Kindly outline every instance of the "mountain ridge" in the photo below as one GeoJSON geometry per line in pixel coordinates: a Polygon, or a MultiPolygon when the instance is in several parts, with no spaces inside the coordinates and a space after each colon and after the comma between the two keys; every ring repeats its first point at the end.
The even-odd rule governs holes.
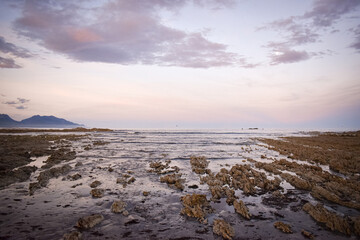
{"type": "Polygon", "coordinates": [[[71,122],[65,119],[56,117],[51,115],[52,116],[45,116],[35,115],[31,117],[24,119],[20,121],[17,121],[11,118],[9,115],[5,114],[0,114],[0,127],[46,127],[65,128],[69,128],[83,126],[83,125],[71,122]]]}

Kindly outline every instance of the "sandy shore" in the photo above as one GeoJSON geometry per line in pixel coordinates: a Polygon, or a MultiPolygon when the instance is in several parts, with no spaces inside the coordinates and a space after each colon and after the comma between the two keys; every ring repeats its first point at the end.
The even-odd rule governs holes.
{"type": "Polygon", "coordinates": [[[141,132],[83,131],[79,129],[75,132],[39,131],[7,132],[3,129],[0,138],[0,239],[215,239],[355,239],[360,236],[360,132],[312,134],[304,134],[300,136],[278,137],[236,137],[226,135],[213,143],[202,135],[186,135],[182,143],[177,135],[147,134],[141,132]]]}

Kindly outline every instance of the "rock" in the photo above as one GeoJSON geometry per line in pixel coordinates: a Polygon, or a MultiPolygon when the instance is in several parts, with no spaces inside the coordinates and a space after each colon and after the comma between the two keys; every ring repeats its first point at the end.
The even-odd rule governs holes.
{"type": "Polygon", "coordinates": [[[165,164],[164,165],[161,161],[151,162],[149,167],[153,169],[149,171],[152,172],[154,172],[158,174],[163,174],[173,172],[178,172],[178,169],[168,170],[165,171],[166,168],[167,170],[170,166],[169,165],[171,161],[169,160],[165,162],[165,164]]]}
{"type": "Polygon", "coordinates": [[[127,184],[130,184],[136,181],[135,177],[131,177],[128,181],[127,184]]]}
{"type": "Polygon", "coordinates": [[[73,181],[77,180],[83,177],[78,173],[75,174],[71,176],[68,176],[68,180],[69,178],[72,182],[73,181]]]}
{"type": "Polygon", "coordinates": [[[148,196],[150,193],[151,192],[143,191],[143,196],[148,196]]]}
{"type": "Polygon", "coordinates": [[[285,233],[293,233],[291,229],[291,226],[282,222],[278,221],[280,222],[275,222],[274,225],[274,227],[280,230],[285,233]]]}
{"type": "Polygon", "coordinates": [[[195,189],[199,188],[198,187],[198,185],[194,184],[193,185],[189,185],[188,188],[195,189]]]}
{"type": "Polygon", "coordinates": [[[82,238],[82,234],[80,232],[76,231],[72,231],[72,232],[64,234],[63,239],[64,240],[81,240],[82,238]]]}
{"type": "Polygon", "coordinates": [[[181,211],[181,214],[191,217],[197,218],[199,222],[203,223],[207,222],[205,218],[207,214],[212,212],[212,209],[209,202],[206,197],[206,195],[196,194],[195,193],[191,195],[189,194],[181,197],[181,200],[184,207],[181,211]]]}
{"type": "Polygon", "coordinates": [[[305,237],[310,239],[314,239],[314,238],[313,234],[307,231],[305,231],[304,228],[301,232],[304,237],[305,235],[305,237]]]}
{"type": "Polygon", "coordinates": [[[83,166],[83,163],[81,162],[77,162],[75,165],[75,167],[83,166]]]}
{"type": "Polygon", "coordinates": [[[105,190],[103,189],[93,188],[95,189],[92,189],[90,193],[93,197],[98,198],[100,198],[104,196],[105,190]]]}
{"type": "Polygon", "coordinates": [[[102,183],[100,181],[96,180],[90,184],[91,189],[92,188],[95,188],[101,185],[102,183]]]}
{"type": "Polygon", "coordinates": [[[303,210],[306,212],[313,218],[318,222],[323,223],[329,228],[333,231],[337,231],[348,235],[351,235],[351,229],[350,225],[346,219],[331,212],[324,208],[322,204],[318,204],[314,207],[311,203],[307,203],[303,206],[303,210]]]}
{"type": "Polygon", "coordinates": [[[71,170],[71,166],[67,164],[61,167],[57,167],[46,170],[45,170],[39,174],[39,175],[37,178],[38,181],[33,183],[30,183],[29,186],[29,191],[30,195],[33,195],[36,190],[41,188],[42,187],[46,187],[50,179],[55,177],[59,177],[59,176],[67,173],[71,170]]]}
{"type": "Polygon", "coordinates": [[[63,161],[68,161],[72,160],[76,158],[76,152],[74,151],[70,151],[70,149],[62,148],[60,148],[52,153],[49,158],[45,161],[46,164],[42,166],[43,169],[50,168],[57,164],[61,163],[63,161]]]}
{"type": "Polygon", "coordinates": [[[115,213],[123,213],[126,209],[124,208],[128,205],[124,202],[119,200],[120,201],[114,201],[111,207],[111,211],[115,213]]]}
{"type": "Polygon", "coordinates": [[[226,186],[227,187],[223,187],[223,192],[224,190],[225,194],[227,197],[226,201],[228,205],[233,205],[233,203],[238,197],[235,196],[235,192],[234,189],[232,189],[226,186]]]}
{"type": "Polygon", "coordinates": [[[247,208],[242,200],[236,201],[236,199],[233,203],[235,211],[245,218],[249,220],[251,216],[251,215],[248,210],[248,208],[247,208]]]}
{"type": "Polygon", "coordinates": [[[190,158],[190,162],[192,169],[192,171],[198,174],[202,174],[206,173],[206,168],[208,167],[209,161],[207,161],[206,157],[202,156],[197,157],[195,156],[191,156],[190,158]]]}
{"type": "Polygon", "coordinates": [[[184,187],[183,182],[186,180],[181,178],[182,174],[170,174],[172,175],[167,175],[160,178],[160,182],[169,184],[167,185],[169,186],[178,189],[182,191],[184,190],[184,187]]]}
{"type": "Polygon", "coordinates": [[[99,214],[91,214],[93,215],[86,216],[79,219],[76,225],[78,228],[83,229],[87,229],[91,228],[100,223],[104,219],[103,215],[99,214]]]}
{"type": "Polygon", "coordinates": [[[360,236],[360,216],[356,217],[351,218],[353,225],[353,231],[355,235],[360,236]]]}
{"type": "Polygon", "coordinates": [[[312,189],[312,185],[308,182],[305,180],[301,179],[296,176],[294,176],[288,173],[281,173],[281,175],[280,176],[288,182],[295,187],[299,189],[305,190],[309,190],[308,191],[312,189]]]}
{"type": "Polygon", "coordinates": [[[339,196],[320,186],[316,186],[312,189],[311,194],[314,198],[316,198],[321,200],[325,199],[332,202],[348,207],[353,208],[360,210],[360,202],[348,201],[343,201],[339,196]]]}
{"type": "Polygon", "coordinates": [[[221,236],[225,239],[231,240],[234,236],[235,234],[233,227],[229,224],[223,220],[221,219],[215,219],[213,225],[213,232],[216,234],[221,236]]]}

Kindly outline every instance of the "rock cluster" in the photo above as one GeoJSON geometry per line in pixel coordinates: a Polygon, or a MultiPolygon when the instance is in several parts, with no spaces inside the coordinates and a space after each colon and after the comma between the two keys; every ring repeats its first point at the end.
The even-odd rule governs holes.
{"type": "Polygon", "coordinates": [[[190,158],[190,162],[192,169],[192,171],[198,174],[201,174],[208,173],[209,169],[207,169],[209,162],[210,161],[207,161],[206,157],[202,156],[191,156],[190,158]]]}
{"type": "Polygon", "coordinates": [[[189,194],[181,197],[181,200],[184,207],[181,211],[181,214],[196,218],[199,222],[203,223],[207,223],[206,215],[212,212],[213,211],[208,200],[207,199],[205,195],[199,194],[195,194],[195,193],[191,195],[189,194]]]}
{"type": "Polygon", "coordinates": [[[221,236],[225,239],[231,240],[234,237],[235,233],[233,227],[228,223],[222,219],[215,219],[213,225],[213,232],[216,234],[221,236]]]}
{"type": "Polygon", "coordinates": [[[169,186],[178,189],[182,191],[184,190],[184,186],[183,184],[185,181],[185,179],[181,178],[182,174],[177,174],[173,173],[175,174],[170,174],[162,177],[160,178],[160,182],[169,184],[167,185],[169,186]]]}
{"type": "Polygon", "coordinates": [[[336,214],[331,212],[324,208],[322,204],[318,204],[315,206],[310,203],[306,203],[303,207],[303,210],[309,214],[318,222],[323,223],[329,228],[333,231],[337,231],[343,233],[347,235],[351,235],[351,223],[349,223],[348,219],[345,218],[337,215],[336,214]]]}
{"type": "Polygon", "coordinates": [[[61,167],[55,167],[41,172],[37,178],[38,181],[29,184],[29,191],[30,195],[33,195],[36,190],[41,188],[42,187],[46,187],[46,186],[51,178],[58,177],[67,173],[72,169],[70,165],[67,164],[61,167]]]}
{"type": "Polygon", "coordinates": [[[170,167],[171,160],[166,160],[165,163],[163,163],[160,161],[151,162],[150,164],[150,168],[149,172],[154,172],[158,174],[159,174],[178,173],[180,169],[176,166],[174,166],[170,167]]]}
{"type": "Polygon", "coordinates": [[[67,148],[60,148],[52,153],[49,158],[45,161],[46,164],[42,166],[42,168],[47,169],[52,167],[62,162],[63,161],[68,161],[72,160],[76,158],[76,152],[71,150],[67,148]]]}
{"type": "Polygon", "coordinates": [[[111,211],[115,213],[121,213],[125,216],[129,215],[128,211],[124,208],[128,205],[126,203],[120,200],[116,201],[115,200],[111,206],[111,211]]]}

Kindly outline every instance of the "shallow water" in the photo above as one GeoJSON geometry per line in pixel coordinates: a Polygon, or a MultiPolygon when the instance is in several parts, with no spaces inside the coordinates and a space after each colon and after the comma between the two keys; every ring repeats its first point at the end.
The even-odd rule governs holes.
{"type": "MultiPolygon", "coordinates": [[[[252,220],[246,220],[234,212],[233,207],[227,205],[224,198],[218,203],[210,203],[216,211],[208,216],[209,224],[205,225],[179,214],[182,208],[180,197],[190,193],[201,193],[211,197],[207,185],[200,185],[199,176],[191,171],[190,156],[205,156],[210,161],[209,168],[216,173],[222,168],[230,169],[235,164],[254,164],[245,160],[249,158],[262,162],[271,162],[275,159],[287,158],[276,152],[268,149],[255,138],[261,137],[274,138],[285,136],[301,136],[305,134],[295,131],[277,131],[255,130],[231,131],[165,131],[143,130],[139,131],[119,130],[114,132],[98,133],[91,133],[83,139],[72,143],[72,147],[77,153],[77,158],[68,162],[73,168],[68,175],[79,173],[82,177],[72,182],[64,176],[55,179],[51,179],[47,187],[37,190],[33,196],[29,196],[28,191],[29,182],[35,181],[42,169],[37,170],[27,182],[13,184],[0,191],[0,239],[61,239],[64,233],[72,231],[79,218],[94,213],[104,214],[105,220],[93,228],[82,232],[84,239],[212,239],[222,239],[212,232],[212,220],[218,218],[223,218],[235,228],[235,239],[305,239],[301,234],[302,229],[312,232],[320,239],[350,239],[343,235],[330,232],[323,226],[318,225],[301,209],[295,212],[290,207],[295,207],[303,200],[316,202],[308,192],[296,190],[286,180],[281,183],[287,193],[292,193],[295,201],[282,208],[265,205],[261,201],[270,195],[246,196],[239,189],[235,195],[245,202],[253,216],[252,220]],[[148,172],[150,161],[171,160],[171,166],[178,166],[185,179],[185,188],[183,192],[169,188],[167,184],[159,182],[159,175],[148,172]],[[110,207],[114,200],[125,200],[129,214],[139,221],[129,224],[129,217],[110,212],[110,207]],[[97,199],[90,196],[90,185],[95,179],[103,183],[99,188],[106,189],[105,196],[97,199]],[[125,188],[120,184],[116,184],[116,179],[129,171],[131,176],[135,177],[136,181],[125,188]],[[293,234],[284,234],[272,226],[277,221],[283,221],[292,225],[293,234]],[[103,145],[93,145],[95,141],[108,142],[103,145]],[[196,190],[187,187],[194,184],[199,185],[196,190]],[[148,197],[143,196],[143,191],[151,191],[148,197]],[[74,166],[81,161],[82,166],[74,166]],[[90,144],[92,149],[85,150],[90,144]],[[114,171],[109,172],[110,166],[114,171]]],[[[348,215],[358,215],[358,211],[329,204],[330,208],[348,215]]],[[[32,163],[41,166],[43,158],[38,158],[32,163]]],[[[271,174],[266,173],[271,178],[271,174]]]]}

